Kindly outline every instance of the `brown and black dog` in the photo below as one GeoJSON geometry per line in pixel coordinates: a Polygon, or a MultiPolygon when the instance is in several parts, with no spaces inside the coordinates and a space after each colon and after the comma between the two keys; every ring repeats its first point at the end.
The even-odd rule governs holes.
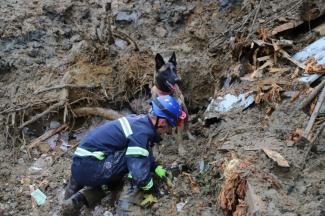
{"type": "MultiPolygon", "coordinates": [[[[188,111],[184,101],[184,97],[178,85],[182,79],[178,76],[176,67],[177,65],[175,52],[174,51],[168,62],[165,62],[162,56],[158,53],[155,58],[156,67],[155,80],[155,85],[152,87],[151,92],[152,98],[163,95],[170,95],[176,98],[183,110],[188,117],[188,111]]],[[[180,156],[184,156],[186,151],[183,145],[183,137],[184,125],[177,127],[177,131],[176,142],[178,146],[178,152],[180,156]]],[[[186,118],[184,123],[186,130],[186,125],[187,118],[186,118]]]]}

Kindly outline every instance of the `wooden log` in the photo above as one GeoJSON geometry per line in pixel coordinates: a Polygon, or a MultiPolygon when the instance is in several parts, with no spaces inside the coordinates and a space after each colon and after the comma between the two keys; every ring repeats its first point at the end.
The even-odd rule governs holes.
{"type": "Polygon", "coordinates": [[[323,87],[323,89],[319,97],[316,105],[312,114],[305,130],[302,136],[302,137],[307,138],[309,133],[310,133],[311,130],[317,116],[321,106],[324,100],[325,96],[325,87],[323,87]]]}
{"type": "Polygon", "coordinates": [[[318,86],[314,88],[314,89],[311,93],[302,103],[300,108],[303,109],[308,105],[311,103],[311,102],[318,94],[323,88],[325,85],[325,78],[318,86]]]}
{"type": "Polygon", "coordinates": [[[57,128],[52,129],[46,132],[42,135],[34,140],[29,144],[28,149],[30,149],[37,146],[43,141],[51,137],[62,130],[68,126],[65,124],[57,128]]]}
{"type": "Polygon", "coordinates": [[[122,115],[116,111],[111,109],[107,109],[99,107],[81,107],[83,108],[78,108],[73,110],[73,111],[76,115],[80,117],[80,116],[84,116],[93,115],[101,116],[106,119],[110,120],[114,120],[119,118],[123,116],[122,115]]]}

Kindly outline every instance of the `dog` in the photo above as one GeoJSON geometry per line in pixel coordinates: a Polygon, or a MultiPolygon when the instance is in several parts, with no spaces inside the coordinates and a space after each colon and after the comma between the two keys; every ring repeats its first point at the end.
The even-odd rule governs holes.
{"type": "Polygon", "coordinates": [[[186,151],[183,145],[183,131],[187,129],[187,125],[188,111],[184,101],[184,97],[178,85],[181,81],[181,79],[177,73],[177,66],[176,55],[174,51],[168,62],[165,62],[162,56],[158,53],[156,54],[155,59],[155,67],[156,71],[154,81],[155,79],[154,85],[151,89],[151,98],[154,98],[158,96],[166,95],[170,95],[176,98],[183,110],[187,114],[185,119],[184,124],[178,127],[177,128],[176,142],[178,146],[178,153],[181,157],[185,155],[186,151]]]}

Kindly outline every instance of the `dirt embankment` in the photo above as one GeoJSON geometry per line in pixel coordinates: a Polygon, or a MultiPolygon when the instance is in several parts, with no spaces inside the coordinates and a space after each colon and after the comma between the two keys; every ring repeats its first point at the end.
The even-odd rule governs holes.
{"type": "MultiPolygon", "coordinates": [[[[73,148],[88,129],[100,123],[103,119],[78,114],[75,110],[85,107],[101,107],[125,113],[129,102],[138,97],[145,97],[153,83],[154,69],[154,55],[158,52],[167,57],[172,51],[176,52],[178,71],[182,78],[181,88],[190,112],[190,132],[194,137],[185,137],[186,156],[182,157],[177,156],[177,147],[172,137],[166,137],[157,150],[157,159],[174,172],[174,189],[145,211],[153,215],[291,215],[324,215],[325,195],[324,147],[325,136],[322,132],[316,140],[317,146],[306,154],[307,146],[298,146],[297,141],[306,126],[317,100],[312,101],[310,113],[299,110],[302,101],[319,82],[320,78],[311,85],[299,83],[298,78],[306,71],[290,59],[292,55],[321,36],[312,29],[322,23],[325,5],[323,0],[307,1],[224,0],[216,1],[113,1],[109,4],[103,0],[17,1],[9,0],[1,5],[0,40],[0,118],[2,123],[0,141],[0,215],[57,215],[63,190],[68,178],[72,149],[65,153],[65,143],[73,148]],[[221,113],[213,111],[206,120],[206,110],[212,99],[229,94],[238,96],[246,93],[253,96],[254,104],[243,111],[241,108],[221,113]],[[38,147],[28,149],[29,142],[64,123],[69,125],[53,136],[40,142],[38,147]],[[29,193],[37,187],[47,195],[46,204],[38,207],[29,193]],[[278,152],[291,167],[281,167],[266,154],[269,150],[278,152]]],[[[82,215],[102,215],[107,211],[115,212],[114,206],[108,198],[93,210],[85,209],[82,215]]],[[[309,135],[311,140],[324,121],[323,117],[318,117],[309,135]]]]}

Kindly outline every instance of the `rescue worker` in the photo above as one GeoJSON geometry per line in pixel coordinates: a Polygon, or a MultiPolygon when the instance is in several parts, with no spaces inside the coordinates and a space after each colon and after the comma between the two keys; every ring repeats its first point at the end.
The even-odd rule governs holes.
{"type": "MultiPolygon", "coordinates": [[[[127,173],[133,185],[146,193],[152,193],[157,189],[151,175],[151,171],[161,178],[165,178],[166,170],[161,166],[157,165],[153,156],[151,149],[151,145],[160,141],[161,139],[160,135],[171,132],[171,127],[176,127],[186,117],[175,97],[168,96],[160,96],[152,100],[151,105],[151,109],[147,115],[132,115],[108,122],[90,131],[81,142],[77,148],[72,159],[71,172],[71,176],[65,194],[63,205],[63,215],[72,215],[79,214],[80,208],[84,205],[92,207],[106,195],[102,190],[102,185],[114,186],[116,182],[120,182],[127,173]]],[[[125,204],[119,203],[123,206],[125,204]]]]}

